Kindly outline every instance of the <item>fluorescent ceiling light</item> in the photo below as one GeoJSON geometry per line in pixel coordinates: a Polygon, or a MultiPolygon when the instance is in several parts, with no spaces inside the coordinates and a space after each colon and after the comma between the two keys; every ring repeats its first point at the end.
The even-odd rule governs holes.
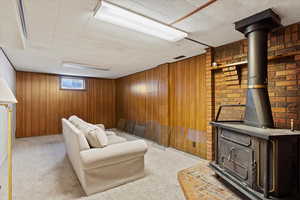
{"type": "Polygon", "coordinates": [[[110,71],[110,68],[105,68],[91,65],[78,63],[67,62],[63,62],[62,65],[63,67],[77,69],[85,69],[83,70],[89,69],[103,71],[110,71]]]}
{"type": "Polygon", "coordinates": [[[126,28],[135,30],[143,33],[161,38],[170,41],[174,42],[182,39],[187,37],[187,33],[174,28],[151,19],[133,12],[119,6],[102,0],[99,7],[96,11],[95,16],[97,19],[121,26],[126,28]]]}

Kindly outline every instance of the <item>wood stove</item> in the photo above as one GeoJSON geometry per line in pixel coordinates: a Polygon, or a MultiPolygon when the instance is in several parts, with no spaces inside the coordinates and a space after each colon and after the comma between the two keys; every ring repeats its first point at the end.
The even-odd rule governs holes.
{"type": "Polygon", "coordinates": [[[210,124],[216,128],[215,137],[215,160],[209,164],[219,177],[221,177],[248,197],[254,200],[281,199],[300,199],[299,194],[299,172],[300,162],[299,158],[300,152],[299,143],[300,139],[300,131],[293,131],[285,129],[275,129],[271,109],[267,88],[267,48],[268,32],[281,25],[279,16],[269,9],[262,12],[239,21],[235,23],[236,30],[242,32],[248,39],[248,80],[247,101],[246,105],[226,105],[220,107],[216,120],[210,124]],[[224,107],[233,107],[241,106],[245,106],[245,118],[241,121],[218,121],[219,115],[224,107]]]}

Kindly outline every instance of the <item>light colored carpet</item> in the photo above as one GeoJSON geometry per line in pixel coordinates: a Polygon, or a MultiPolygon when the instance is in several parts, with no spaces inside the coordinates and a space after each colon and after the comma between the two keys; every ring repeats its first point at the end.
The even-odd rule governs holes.
{"type": "MultiPolygon", "coordinates": [[[[183,200],[184,196],[177,180],[177,172],[181,170],[192,166],[200,162],[208,162],[178,151],[171,149],[163,149],[158,147],[152,143],[148,141],[149,149],[145,158],[146,174],[145,178],[126,184],[104,192],[87,197],[85,196],[81,187],[66,155],[62,135],[50,136],[17,139],[14,148],[14,200],[63,200],[72,199],[95,200],[183,200]]],[[[1,186],[6,178],[2,176],[6,171],[5,167],[1,169],[1,186]]],[[[4,187],[0,192],[0,200],[5,196],[4,187]]]]}

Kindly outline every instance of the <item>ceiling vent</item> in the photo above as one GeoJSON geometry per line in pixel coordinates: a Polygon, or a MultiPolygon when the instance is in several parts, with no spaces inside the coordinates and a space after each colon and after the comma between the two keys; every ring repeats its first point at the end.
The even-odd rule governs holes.
{"type": "Polygon", "coordinates": [[[79,63],[67,62],[63,62],[62,65],[62,67],[67,68],[79,69],[84,70],[91,70],[104,71],[108,71],[112,70],[110,68],[106,68],[93,65],[79,63]]]}
{"type": "Polygon", "coordinates": [[[178,56],[174,58],[172,58],[176,60],[181,59],[187,57],[183,55],[180,56],[178,56]]]}

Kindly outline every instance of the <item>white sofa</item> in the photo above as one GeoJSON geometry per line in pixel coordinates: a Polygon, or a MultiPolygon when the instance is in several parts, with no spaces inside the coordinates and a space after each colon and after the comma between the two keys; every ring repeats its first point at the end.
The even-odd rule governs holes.
{"type": "Polygon", "coordinates": [[[127,141],[125,139],[108,132],[108,145],[103,148],[90,148],[90,147],[82,131],[77,128],[67,119],[62,119],[63,129],[63,134],[65,142],[67,154],[82,186],[86,194],[89,195],[106,190],[119,185],[135,180],[144,176],[144,156],[147,150],[147,145],[143,140],[127,141]]]}

